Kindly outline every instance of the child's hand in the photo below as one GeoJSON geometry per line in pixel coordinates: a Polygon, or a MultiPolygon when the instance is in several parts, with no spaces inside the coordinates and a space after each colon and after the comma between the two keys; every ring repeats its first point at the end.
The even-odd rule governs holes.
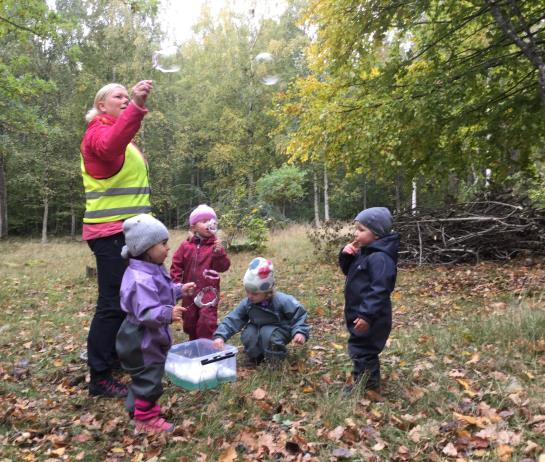
{"type": "Polygon", "coordinates": [[[181,306],[182,305],[177,305],[173,307],[172,316],[172,321],[181,321],[182,319],[182,314],[187,310],[186,308],[181,306]]]}
{"type": "Polygon", "coordinates": [[[293,343],[297,345],[303,345],[306,341],[306,339],[304,335],[300,333],[298,333],[293,337],[292,342],[293,343]]]}
{"type": "Polygon", "coordinates": [[[190,283],[183,284],[181,288],[181,292],[183,296],[188,296],[193,295],[194,292],[196,288],[196,284],[193,282],[188,282],[190,283]]]}
{"type": "Polygon", "coordinates": [[[352,255],[354,255],[358,252],[359,248],[360,247],[358,242],[355,239],[354,241],[348,244],[343,248],[342,252],[345,253],[352,255]]]}
{"type": "Polygon", "coordinates": [[[354,322],[354,328],[357,333],[362,333],[368,331],[370,326],[368,322],[361,318],[357,318],[354,322]]]}
{"type": "Polygon", "coordinates": [[[223,247],[220,241],[216,237],[216,239],[213,246],[213,251],[216,253],[220,252],[223,248],[223,247]]]}
{"type": "Polygon", "coordinates": [[[215,338],[213,342],[216,349],[221,350],[224,348],[224,343],[225,345],[223,338],[218,337],[216,338],[215,338]]]}

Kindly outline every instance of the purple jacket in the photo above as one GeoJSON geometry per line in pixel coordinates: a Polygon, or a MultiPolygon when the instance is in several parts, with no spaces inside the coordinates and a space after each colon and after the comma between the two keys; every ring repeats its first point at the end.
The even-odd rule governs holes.
{"type": "Polygon", "coordinates": [[[172,321],[172,311],[177,299],[181,297],[181,284],[173,283],[164,266],[130,258],[128,267],[124,274],[120,291],[120,300],[122,310],[127,313],[126,322],[142,327],[143,331],[141,336],[140,345],[144,363],[164,362],[168,351],[172,343],[169,329],[169,325],[172,321]]]}

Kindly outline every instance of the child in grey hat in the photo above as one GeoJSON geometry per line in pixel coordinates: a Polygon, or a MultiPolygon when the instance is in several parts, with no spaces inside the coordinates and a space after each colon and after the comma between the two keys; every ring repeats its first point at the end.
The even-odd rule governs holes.
{"type": "MultiPolygon", "coordinates": [[[[345,320],[349,333],[348,350],[353,363],[352,375],[355,383],[365,379],[364,388],[380,391],[380,367],[379,356],[385,345],[392,327],[392,313],[390,296],[395,287],[399,241],[399,234],[391,231],[393,219],[389,210],[384,207],[373,207],[361,211],[355,218],[355,239],[341,250],[339,257],[339,266],[346,276],[345,291],[345,320]]],[[[351,391],[352,387],[348,386],[347,391],[351,391]]]]}
{"type": "Polygon", "coordinates": [[[120,295],[121,308],[127,314],[117,334],[116,349],[123,368],[130,373],[132,381],[129,387],[126,403],[130,416],[134,418],[136,432],[156,433],[173,431],[174,426],[160,417],[161,408],[157,402],[163,391],[161,382],[163,377],[167,353],[171,345],[171,335],[168,326],[175,321],[181,321],[184,308],[175,302],[184,295],[193,293],[195,283],[179,284],[173,283],[163,264],[169,252],[168,240],[169,236],[167,228],[158,220],[147,214],[142,214],[127,219],[123,225],[126,244],[121,251],[123,258],[129,258],[129,263],[122,280],[120,295]]]}
{"type": "Polygon", "coordinates": [[[284,359],[287,354],[287,346],[290,342],[297,345],[303,345],[309,337],[310,329],[307,323],[307,312],[293,296],[275,290],[274,268],[270,260],[260,257],[255,257],[250,263],[242,281],[248,295],[221,322],[214,334],[214,343],[218,349],[222,349],[225,341],[238,332],[242,330],[241,339],[250,363],[254,365],[264,360],[274,361],[284,359]]]}

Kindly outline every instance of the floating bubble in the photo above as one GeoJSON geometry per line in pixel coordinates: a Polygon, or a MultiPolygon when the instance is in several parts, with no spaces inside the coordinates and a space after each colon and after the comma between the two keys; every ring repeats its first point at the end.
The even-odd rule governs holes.
{"type": "Polygon", "coordinates": [[[275,84],[279,82],[280,78],[276,71],[276,64],[274,58],[271,53],[265,52],[261,52],[254,58],[256,75],[261,82],[262,83],[269,86],[275,84]]]}
{"type": "Polygon", "coordinates": [[[163,49],[157,51],[153,53],[152,58],[152,64],[154,68],[164,73],[168,73],[177,72],[181,69],[181,54],[179,48],[175,46],[170,46],[163,49]]]}

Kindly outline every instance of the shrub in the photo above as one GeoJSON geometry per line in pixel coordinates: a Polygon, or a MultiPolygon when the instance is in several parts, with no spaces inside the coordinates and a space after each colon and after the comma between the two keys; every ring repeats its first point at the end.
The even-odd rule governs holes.
{"type": "Polygon", "coordinates": [[[353,240],[353,231],[348,222],[338,221],[328,221],[318,228],[311,228],[306,232],[315,249],[317,257],[326,262],[336,261],[338,253],[342,247],[353,240]]]}
{"type": "Polygon", "coordinates": [[[258,252],[262,251],[266,246],[268,239],[268,228],[265,220],[257,215],[258,209],[253,209],[245,214],[238,213],[234,210],[229,211],[222,216],[221,222],[225,237],[227,249],[231,252],[253,251],[258,252]]]}

